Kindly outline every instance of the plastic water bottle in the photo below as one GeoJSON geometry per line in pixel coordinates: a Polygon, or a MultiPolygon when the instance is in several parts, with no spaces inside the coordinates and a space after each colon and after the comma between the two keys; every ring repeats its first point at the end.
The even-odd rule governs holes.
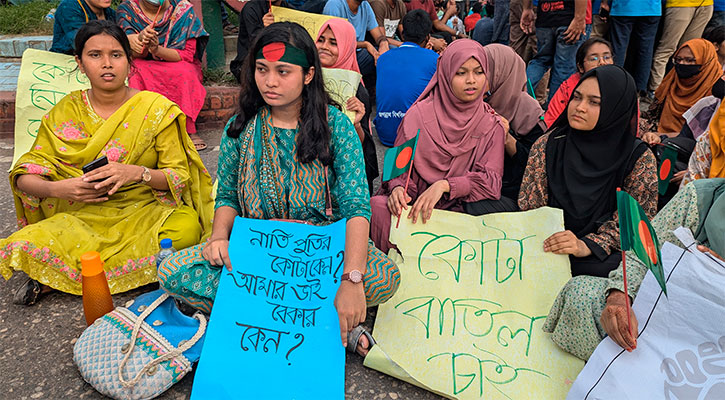
{"type": "Polygon", "coordinates": [[[49,11],[44,18],[46,20],[44,21],[53,22],[54,20],[54,15],[56,11],[56,8],[54,8],[50,10],[49,11]]]}
{"type": "Polygon", "coordinates": [[[161,249],[156,256],[156,264],[158,268],[163,261],[165,259],[173,254],[176,250],[172,246],[172,240],[168,238],[160,240],[160,245],[161,249]]]}
{"type": "Polygon", "coordinates": [[[88,325],[91,325],[96,319],[101,317],[114,309],[114,307],[100,255],[97,251],[85,252],[81,257],[81,264],[83,305],[85,317],[88,325]]]}

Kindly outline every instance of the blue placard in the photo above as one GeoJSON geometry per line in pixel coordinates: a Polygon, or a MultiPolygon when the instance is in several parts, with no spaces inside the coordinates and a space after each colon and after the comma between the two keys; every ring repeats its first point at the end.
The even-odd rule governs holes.
{"type": "Polygon", "coordinates": [[[226,399],[344,399],[345,354],[341,343],[338,316],[333,303],[343,271],[345,220],[323,227],[287,222],[248,219],[236,217],[232,231],[229,250],[233,271],[223,270],[192,391],[191,400],[226,399]]]}

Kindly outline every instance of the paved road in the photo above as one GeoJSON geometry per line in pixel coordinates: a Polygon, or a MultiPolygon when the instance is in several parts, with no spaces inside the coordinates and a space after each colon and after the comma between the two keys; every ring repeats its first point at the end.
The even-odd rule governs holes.
{"type": "MultiPolygon", "coordinates": [[[[26,279],[23,274],[17,273],[7,282],[0,281],[0,399],[105,399],[82,379],[72,360],[72,346],[85,327],[81,298],[61,293],[50,294],[32,307],[12,305],[13,291],[26,279]]],[[[417,400],[438,399],[439,397],[421,389],[362,366],[362,357],[348,354],[346,361],[346,399],[413,399],[417,400]]],[[[6,237],[16,229],[14,206],[9,185],[7,172],[12,160],[12,140],[0,140],[0,227],[0,237],[6,237]]],[[[220,132],[201,132],[202,137],[210,144],[210,149],[201,153],[207,168],[215,176],[220,132]]],[[[159,398],[166,399],[188,399],[193,378],[193,372],[159,398]]],[[[120,305],[142,293],[155,289],[154,284],[114,297],[115,304],[120,305]]],[[[366,323],[367,327],[371,328],[376,309],[370,309],[366,323]]],[[[378,143],[378,158],[382,160],[382,146],[378,143]]]]}

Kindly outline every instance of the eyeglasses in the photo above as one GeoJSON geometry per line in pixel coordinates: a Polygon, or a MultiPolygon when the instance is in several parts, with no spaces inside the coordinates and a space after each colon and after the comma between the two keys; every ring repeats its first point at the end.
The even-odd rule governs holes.
{"type": "Polygon", "coordinates": [[[697,60],[695,58],[689,57],[673,57],[673,62],[677,64],[696,64],[697,60]]]}
{"type": "Polygon", "coordinates": [[[605,62],[613,61],[613,57],[610,55],[604,55],[600,57],[595,55],[593,55],[589,57],[584,61],[595,63],[593,62],[598,62],[601,60],[605,62]]]}

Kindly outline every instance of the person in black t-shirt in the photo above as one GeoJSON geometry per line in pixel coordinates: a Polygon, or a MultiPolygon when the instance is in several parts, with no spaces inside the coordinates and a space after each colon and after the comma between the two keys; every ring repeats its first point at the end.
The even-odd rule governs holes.
{"type": "Polygon", "coordinates": [[[533,9],[532,0],[524,0],[520,25],[523,32],[527,34],[535,31],[537,39],[537,53],[527,66],[527,75],[532,85],[536,87],[539,81],[548,69],[551,68],[551,73],[549,100],[564,80],[576,71],[575,54],[580,44],[587,39],[586,26],[586,17],[587,7],[590,0],[539,0],[536,15],[533,9]]]}
{"type": "MultiPolygon", "coordinates": [[[[248,1],[242,9],[239,16],[239,33],[237,43],[237,56],[230,62],[230,70],[239,83],[239,73],[241,70],[243,61],[247,54],[249,46],[256,35],[261,29],[273,23],[274,19],[270,9],[270,1],[248,1]]],[[[288,7],[287,1],[281,0],[273,0],[271,4],[275,6],[288,7]]]]}

